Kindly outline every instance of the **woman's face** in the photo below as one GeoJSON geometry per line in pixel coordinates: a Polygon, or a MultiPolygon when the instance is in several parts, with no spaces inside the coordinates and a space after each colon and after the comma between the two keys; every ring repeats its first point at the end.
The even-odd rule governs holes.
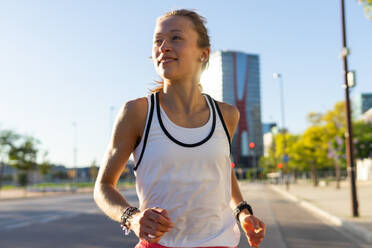
{"type": "Polygon", "coordinates": [[[163,79],[176,80],[195,77],[201,70],[202,63],[199,59],[203,56],[206,57],[205,51],[197,46],[198,35],[193,27],[193,23],[185,17],[179,16],[173,16],[158,20],[154,33],[152,55],[155,68],[159,76],[163,78],[163,79]]]}

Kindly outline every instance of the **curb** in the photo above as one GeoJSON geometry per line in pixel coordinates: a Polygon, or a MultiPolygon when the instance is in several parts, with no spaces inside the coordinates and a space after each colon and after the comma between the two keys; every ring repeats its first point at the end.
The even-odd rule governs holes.
{"type": "Polygon", "coordinates": [[[291,201],[310,211],[318,216],[319,216],[327,220],[331,223],[336,226],[344,227],[346,229],[359,237],[363,238],[366,242],[371,243],[372,243],[372,232],[367,229],[347,220],[344,220],[325,211],[315,206],[307,201],[299,199],[295,196],[273,185],[269,185],[271,189],[279,193],[286,198],[291,201]]]}
{"type": "MultiPolygon", "coordinates": [[[[16,200],[31,199],[44,198],[51,197],[68,195],[79,194],[88,194],[93,193],[94,188],[92,187],[83,187],[85,188],[76,189],[76,191],[51,191],[37,192],[33,195],[26,195],[26,196],[22,194],[17,196],[6,197],[2,196],[0,191],[0,202],[3,201],[16,200]]],[[[122,186],[124,187],[119,187],[118,190],[121,191],[131,188],[135,186],[122,186]]],[[[27,191],[31,193],[35,193],[36,192],[31,191],[27,191]]]]}

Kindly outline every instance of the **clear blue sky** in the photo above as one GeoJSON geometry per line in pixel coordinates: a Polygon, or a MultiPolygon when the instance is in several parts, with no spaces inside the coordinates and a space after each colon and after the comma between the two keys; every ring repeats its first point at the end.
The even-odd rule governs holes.
{"type": "MultiPolygon", "coordinates": [[[[74,128],[72,122],[77,122],[78,151],[77,166],[87,166],[93,160],[101,161],[108,142],[114,117],[122,104],[131,99],[143,96],[154,86],[152,79],[158,79],[151,61],[147,58],[151,55],[152,37],[156,18],[172,8],[193,8],[207,18],[213,51],[231,49],[260,55],[262,122],[280,122],[279,85],[272,77],[272,72],[281,72],[284,80],[286,124],[291,132],[300,133],[307,128],[306,116],[310,111],[324,112],[329,109],[338,101],[343,100],[342,77],[342,62],[339,57],[341,45],[340,8],[338,0],[292,1],[287,0],[277,1],[155,1],[91,1],[73,0],[55,1],[1,0],[0,5],[0,129],[12,129],[21,134],[33,135],[42,142],[41,148],[49,151],[49,160],[54,163],[61,163],[71,168],[73,164],[74,128]]],[[[372,92],[372,21],[366,19],[361,5],[355,0],[348,0],[346,5],[348,45],[351,49],[349,67],[357,71],[357,86],[352,93],[372,92]]]]}

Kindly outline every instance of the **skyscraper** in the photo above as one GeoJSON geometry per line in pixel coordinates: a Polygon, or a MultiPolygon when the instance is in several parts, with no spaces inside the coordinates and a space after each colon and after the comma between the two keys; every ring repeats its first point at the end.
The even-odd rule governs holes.
{"type": "Polygon", "coordinates": [[[232,145],[232,158],[235,163],[244,167],[257,167],[259,157],[263,154],[263,142],[261,116],[260,92],[259,57],[258,55],[232,51],[216,51],[211,54],[210,59],[209,66],[202,75],[201,79],[201,83],[204,92],[209,94],[217,100],[226,102],[235,106],[240,110],[240,119],[234,137],[232,145]]]}

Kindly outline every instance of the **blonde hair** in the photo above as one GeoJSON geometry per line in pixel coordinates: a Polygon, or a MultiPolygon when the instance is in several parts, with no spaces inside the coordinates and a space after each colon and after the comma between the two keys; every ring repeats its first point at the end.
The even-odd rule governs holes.
{"type": "MultiPolygon", "coordinates": [[[[193,24],[194,28],[198,35],[197,44],[199,48],[210,48],[210,38],[208,34],[208,31],[205,25],[207,22],[205,18],[196,12],[192,10],[183,9],[180,9],[176,10],[172,10],[166,13],[162,16],[157,19],[157,21],[158,21],[165,18],[175,16],[180,16],[188,18],[193,24]]],[[[153,92],[157,92],[162,90],[164,86],[164,82],[160,81],[154,80],[156,84],[161,84],[155,88],[150,90],[151,94],[153,92]]],[[[208,67],[209,63],[209,58],[207,58],[205,62],[202,65],[202,72],[208,67]]],[[[201,91],[202,89],[201,84],[199,84],[199,87],[201,91]]]]}

